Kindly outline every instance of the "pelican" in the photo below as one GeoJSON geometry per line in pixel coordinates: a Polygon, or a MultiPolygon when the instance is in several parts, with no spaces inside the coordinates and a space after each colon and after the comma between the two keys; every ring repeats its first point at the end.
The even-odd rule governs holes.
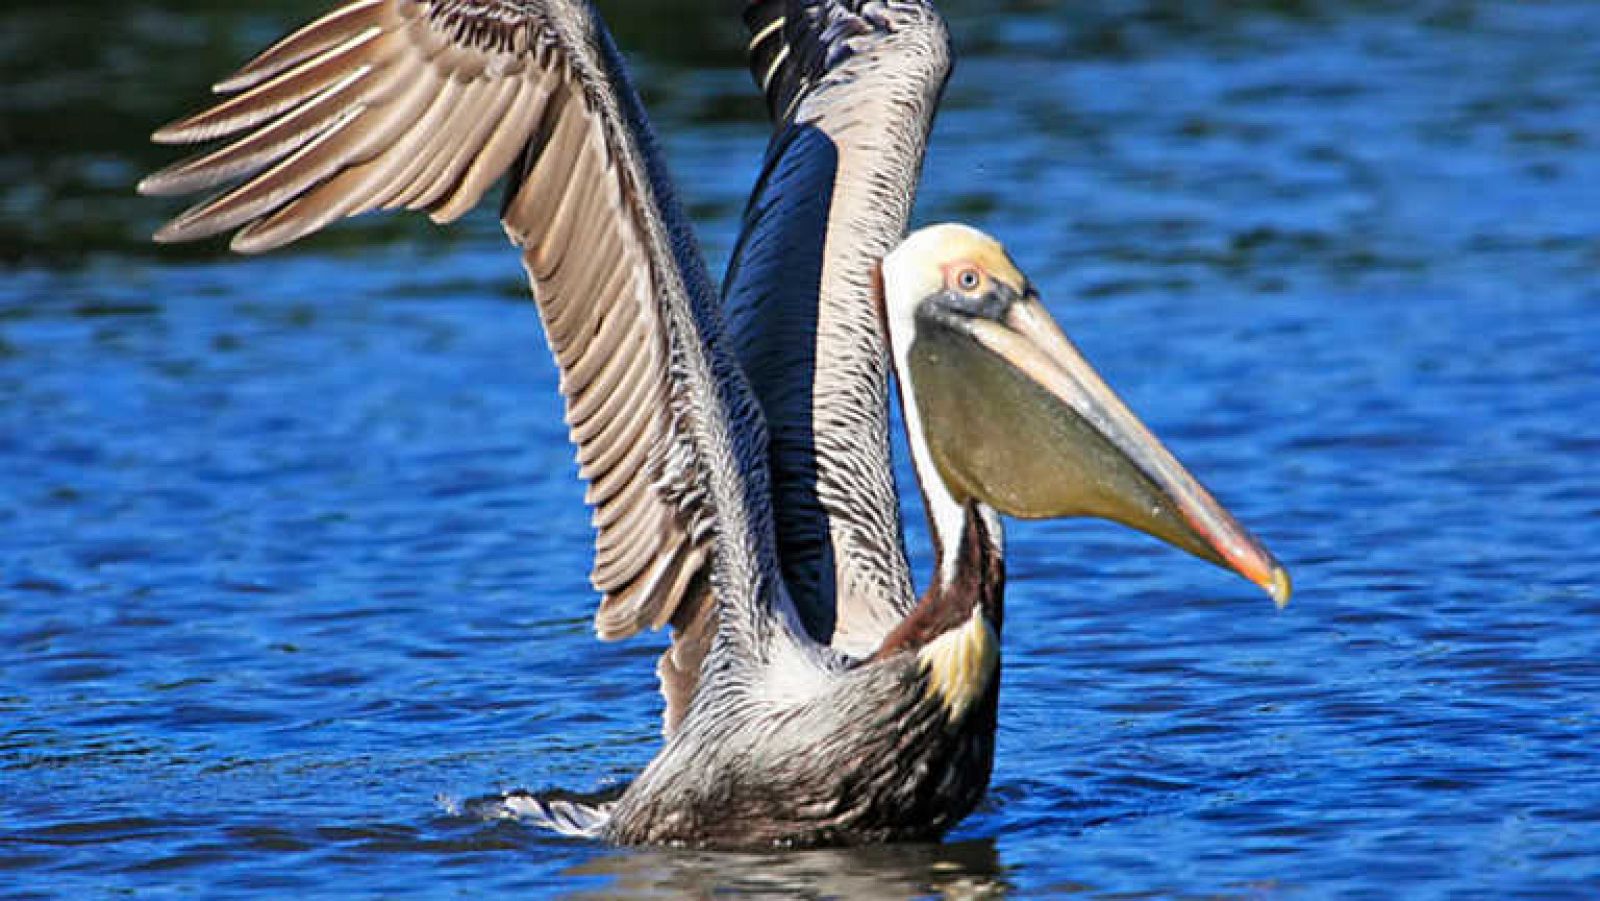
{"type": "Polygon", "coordinates": [[[220,143],[145,179],[141,191],[161,196],[226,186],[160,229],[157,241],[189,241],[236,229],[231,247],[247,254],[273,249],[366,210],[403,208],[454,221],[503,177],[502,224],[523,261],[559,373],[567,420],[596,530],[597,636],[611,640],[670,625],[673,639],[657,665],[665,702],[662,749],[626,789],[602,802],[541,795],[513,799],[559,828],[620,843],[665,843],[717,848],[936,839],[972,810],[987,789],[993,762],[1004,611],[1003,517],[1097,516],[1121,522],[1242,575],[1283,603],[1290,592],[1285,570],[1145,429],[1056,326],[1029,280],[995,239],[962,224],[935,225],[904,237],[931,123],[951,65],[946,24],[925,0],[756,0],[745,8],[752,70],[774,120],[771,139],[720,294],[709,277],[619,53],[594,8],[582,0],[351,0],[278,42],[217,86],[217,104],[154,133],[161,144],[220,143]],[[890,459],[889,398],[892,371],[935,548],[935,568],[920,596],[912,587],[890,459]]]}

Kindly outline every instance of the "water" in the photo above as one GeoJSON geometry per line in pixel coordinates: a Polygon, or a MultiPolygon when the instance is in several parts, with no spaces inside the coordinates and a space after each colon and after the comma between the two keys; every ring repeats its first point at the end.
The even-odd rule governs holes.
{"type": "MultiPolygon", "coordinates": [[[[148,247],[141,238],[170,207],[127,195],[135,176],[164,157],[139,143],[152,124],[186,109],[229,63],[321,4],[258,1],[224,15],[168,0],[99,16],[95,41],[78,4],[5,13],[4,277],[0,292],[0,897],[676,895],[726,893],[812,896],[1594,897],[1600,885],[1600,415],[1600,7],[1587,3],[1287,4],[1109,4],[1101,10],[952,6],[962,57],[936,136],[918,219],[966,218],[1004,237],[1065,326],[1131,404],[1292,569],[1300,592],[1283,614],[1239,580],[1109,525],[1032,522],[1013,526],[1001,735],[988,802],[941,845],[790,854],[725,855],[615,849],[461,815],[455,802],[513,786],[603,787],[635,773],[656,747],[655,640],[603,646],[589,639],[588,523],[559,421],[553,374],[517,266],[486,215],[439,237],[427,225],[378,219],[260,261],[148,247]]],[[[764,139],[759,108],[737,65],[737,29],[704,10],[614,4],[713,265],[723,260],[764,139]]],[[[928,571],[919,510],[907,501],[918,571],[928,571]]]]}

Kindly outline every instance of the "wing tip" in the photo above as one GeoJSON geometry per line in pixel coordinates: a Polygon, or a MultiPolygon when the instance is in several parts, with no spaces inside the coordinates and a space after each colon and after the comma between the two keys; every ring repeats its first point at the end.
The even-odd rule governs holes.
{"type": "MultiPolygon", "coordinates": [[[[230,226],[220,225],[204,216],[190,218],[186,213],[166,223],[151,235],[152,242],[161,245],[171,245],[194,242],[213,238],[227,230],[230,226]]],[[[235,233],[228,241],[228,249],[235,253],[248,256],[258,255],[290,243],[294,238],[285,239],[279,236],[265,236],[251,232],[251,228],[244,228],[235,233]]]]}
{"type": "Polygon", "coordinates": [[[165,245],[182,243],[196,239],[188,234],[186,224],[179,219],[175,219],[164,224],[152,234],[151,239],[154,243],[165,245]]]}
{"type": "Polygon", "coordinates": [[[255,233],[249,228],[239,230],[229,241],[229,251],[246,256],[252,256],[262,254],[278,248],[292,242],[294,237],[278,237],[265,233],[255,233]]]}
{"type": "Polygon", "coordinates": [[[269,73],[257,70],[254,65],[248,65],[228,77],[211,85],[212,93],[218,95],[234,94],[254,86],[264,80],[269,73]]]}
{"type": "Polygon", "coordinates": [[[152,132],[150,139],[152,143],[165,146],[180,145],[194,143],[198,140],[191,136],[190,130],[187,126],[188,117],[164,125],[152,132]]]}

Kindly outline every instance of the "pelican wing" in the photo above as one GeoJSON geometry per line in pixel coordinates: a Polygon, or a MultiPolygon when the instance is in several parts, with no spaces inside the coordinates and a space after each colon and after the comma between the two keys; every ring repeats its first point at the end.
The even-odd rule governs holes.
{"type": "Polygon", "coordinates": [[[153,175],[140,186],[148,194],[182,193],[238,182],[160,229],[159,241],[192,240],[238,227],[232,247],[252,253],[286,244],[336,219],[383,207],[423,210],[442,223],[472,208],[490,185],[509,172],[502,222],[523,256],[551,348],[559,365],[567,418],[598,532],[593,583],[603,595],[594,623],[601,638],[614,639],[672,623],[678,633],[660,665],[669,733],[686,710],[717,623],[708,564],[715,550],[724,584],[753,585],[742,566],[761,567],[766,513],[763,425],[730,352],[720,349],[716,295],[663,170],[638,101],[609,36],[588,4],[572,0],[353,0],[276,44],[216,88],[226,99],[155,134],[157,142],[227,141],[223,145],[153,175]]]}
{"type": "Polygon", "coordinates": [[[945,24],[929,3],[918,0],[757,0],[746,7],[751,69],[773,115],[775,128],[724,286],[730,330],[771,432],[771,460],[781,564],[801,615],[815,637],[851,654],[870,654],[914,603],[889,452],[888,349],[876,307],[877,263],[904,235],[937,102],[951,68],[945,24]]]}

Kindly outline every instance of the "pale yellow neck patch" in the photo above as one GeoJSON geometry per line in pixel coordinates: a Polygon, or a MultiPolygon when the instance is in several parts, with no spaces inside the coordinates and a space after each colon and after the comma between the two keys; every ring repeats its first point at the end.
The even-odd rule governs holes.
{"type": "Polygon", "coordinates": [[[994,629],[980,609],[975,607],[967,623],[944,633],[918,651],[918,658],[928,676],[927,693],[944,705],[952,723],[959,722],[975,702],[980,699],[997,673],[1000,645],[994,629]]]}

